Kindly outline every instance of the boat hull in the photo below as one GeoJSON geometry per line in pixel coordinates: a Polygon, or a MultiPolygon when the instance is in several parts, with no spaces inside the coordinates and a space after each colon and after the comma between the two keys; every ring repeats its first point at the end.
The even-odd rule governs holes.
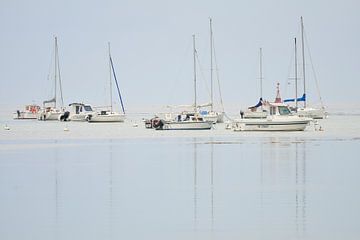
{"type": "Polygon", "coordinates": [[[50,112],[45,112],[45,113],[43,112],[39,114],[37,118],[38,118],[38,120],[50,121],[57,120],[60,118],[58,117],[64,113],[64,112],[59,111],[53,112],[54,111],[50,112]]]}
{"type": "Polygon", "coordinates": [[[70,114],[70,121],[74,121],[83,122],[87,121],[87,116],[88,118],[89,114],[70,114]]]}
{"type": "Polygon", "coordinates": [[[304,131],[305,129],[309,124],[311,120],[312,119],[304,118],[300,118],[296,119],[243,119],[235,121],[234,120],[233,127],[234,131],[304,131]]]}
{"type": "Polygon", "coordinates": [[[214,123],[223,123],[224,121],[224,113],[220,112],[210,112],[206,114],[202,114],[203,119],[206,121],[210,121],[214,123]]]}
{"type": "Polygon", "coordinates": [[[107,114],[101,115],[102,114],[89,115],[88,122],[120,122],[124,122],[125,118],[125,116],[124,114],[112,113],[111,114],[107,114]]]}
{"type": "Polygon", "coordinates": [[[297,115],[300,117],[306,117],[316,119],[325,119],[326,117],[326,113],[324,109],[308,108],[298,108],[297,111],[297,115]]]}
{"type": "Polygon", "coordinates": [[[209,121],[199,122],[188,122],[185,121],[181,122],[170,122],[166,123],[163,127],[163,130],[208,130],[212,128],[212,125],[213,123],[209,121]]]}
{"type": "Polygon", "coordinates": [[[28,120],[33,119],[37,119],[37,115],[36,113],[28,112],[21,112],[18,114],[19,113],[14,113],[13,115],[13,119],[23,119],[25,120],[30,119],[28,120]]]}

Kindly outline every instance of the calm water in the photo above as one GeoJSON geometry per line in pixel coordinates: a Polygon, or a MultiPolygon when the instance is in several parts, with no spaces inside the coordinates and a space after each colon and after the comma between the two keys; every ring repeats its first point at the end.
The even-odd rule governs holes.
{"type": "MultiPolygon", "coordinates": [[[[184,133],[182,137],[176,137],[163,135],[134,138],[86,139],[59,138],[55,140],[38,138],[8,139],[1,128],[0,175],[0,240],[21,239],[169,239],[360,239],[360,194],[359,190],[360,176],[360,138],[356,137],[359,132],[350,137],[336,138],[333,133],[328,136],[318,135],[314,132],[258,134],[246,133],[226,136],[194,135],[190,132],[184,133]]],[[[16,125],[12,129],[14,135],[16,125]]]]}

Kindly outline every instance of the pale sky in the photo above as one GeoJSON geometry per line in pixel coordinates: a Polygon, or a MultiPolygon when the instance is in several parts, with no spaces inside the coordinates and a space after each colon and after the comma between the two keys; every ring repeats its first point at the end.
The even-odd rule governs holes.
{"type": "MultiPolygon", "coordinates": [[[[127,110],[172,104],[187,104],[193,102],[192,34],[196,34],[199,59],[202,68],[198,73],[199,82],[198,89],[200,102],[208,102],[209,96],[205,83],[209,86],[209,17],[212,17],[217,61],[225,109],[232,107],[244,108],[257,102],[259,95],[259,48],[263,47],[264,97],[272,101],[275,96],[276,83],[280,82],[283,97],[292,97],[292,86],[286,86],[289,77],[293,77],[293,46],[294,37],[300,38],[300,16],[304,17],[305,30],[324,103],[329,106],[351,103],[360,107],[358,94],[360,87],[360,2],[355,0],[335,1],[318,0],[294,1],[209,1],[205,0],[157,1],[50,1],[0,0],[0,28],[2,33],[0,40],[0,105],[18,108],[33,101],[39,104],[51,97],[52,81],[47,80],[54,46],[54,35],[58,36],[62,83],[65,102],[87,102],[97,106],[108,103],[108,84],[109,74],[107,54],[107,42],[111,41],[113,58],[125,104],[127,110]]],[[[310,102],[319,102],[310,63],[307,55],[308,98],[310,102]]]]}

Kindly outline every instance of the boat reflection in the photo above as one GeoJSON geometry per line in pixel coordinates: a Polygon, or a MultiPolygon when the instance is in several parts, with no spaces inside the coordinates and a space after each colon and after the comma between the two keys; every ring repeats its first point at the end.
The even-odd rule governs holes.
{"type": "MultiPolygon", "coordinates": [[[[208,143],[209,144],[204,144],[195,138],[193,141],[193,195],[193,199],[194,211],[193,215],[194,223],[194,231],[198,231],[199,219],[203,219],[203,216],[198,217],[199,192],[198,194],[199,189],[198,168],[199,163],[198,162],[198,148],[205,148],[200,152],[207,157],[199,159],[205,163],[200,165],[203,167],[206,167],[210,165],[210,184],[208,183],[209,179],[205,180],[205,184],[201,185],[200,193],[204,195],[210,195],[210,227],[205,224],[201,226],[205,228],[209,228],[212,232],[214,229],[214,145],[212,137],[208,143]],[[209,189],[210,193],[208,191],[209,189]]],[[[203,173],[202,169],[200,169],[200,172],[203,173]]]]}
{"type": "Polygon", "coordinates": [[[262,214],[262,224],[267,224],[265,220],[272,216],[268,216],[269,208],[274,207],[279,209],[279,213],[287,212],[288,216],[284,216],[294,221],[294,229],[298,237],[306,236],[307,215],[306,176],[306,141],[296,139],[278,138],[270,138],[269,141],[261,142],[260,147],[260,207],[262,214]],[[295,206],[293,211],[287,211],[287,207],[295,206]]]}

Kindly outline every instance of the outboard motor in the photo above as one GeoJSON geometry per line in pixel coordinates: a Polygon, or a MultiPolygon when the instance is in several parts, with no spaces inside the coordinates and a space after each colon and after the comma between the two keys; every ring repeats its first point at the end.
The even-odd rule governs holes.
{"type": "Polygon", "coordinates": [[[60,115],[59,118],[60,121],[69,121],[70,112],[69,111],[65,111],[67,112],[64,112],[64,114],[60,115]]]}
{"type": "Polygon", "coordinates": [[[90,121],[92,117],[92,114],[88,114],[86,117],[86,121],[90,121]]]}
{"type": "Polygon", "coordinates": [[[153,119],[153,128],[155,128],[157,130],[163,130],[163,126],[165,125],[165,121],[163,119],[155,118],[157,119],[153,119]]]}

